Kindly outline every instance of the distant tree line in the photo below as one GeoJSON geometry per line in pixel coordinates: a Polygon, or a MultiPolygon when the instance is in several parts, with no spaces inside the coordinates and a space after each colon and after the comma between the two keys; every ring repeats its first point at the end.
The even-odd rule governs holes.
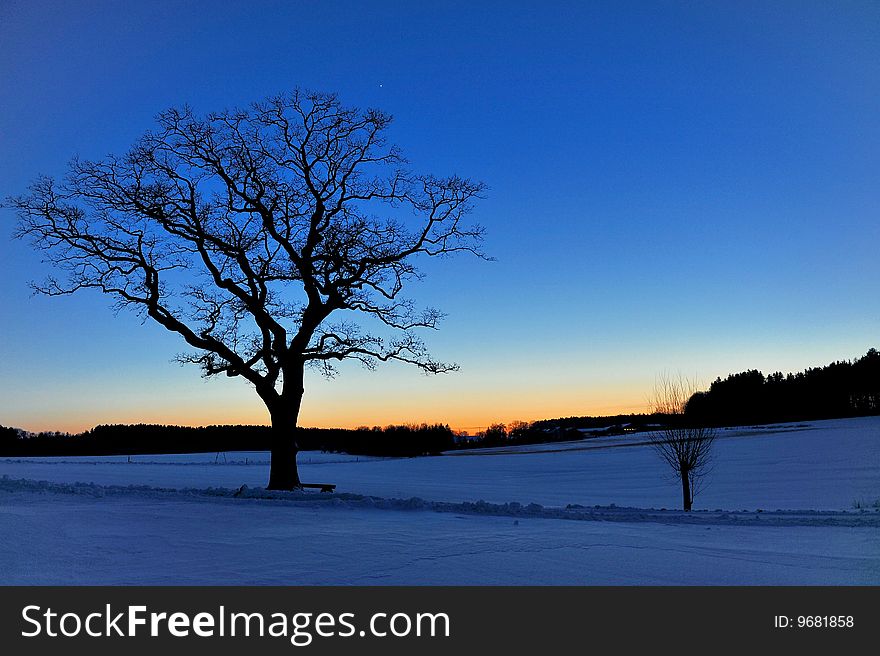
{"type": "Polygon", "coordinates": [[[421,424],[391,425],[383,427],[361,427],[355,430],[310,428],[299,429],[302,433],[300,440],[304,450],[319,450],[361,455],[400,457],[411,457],[427,455],[435,455],[455,447],[456,435],[446,424],[421,424]]]}
{"type": "MultiPolygon", "coordinates": [[[[880,353],[874,348],[854,361],[838,361],[822,367],[784,375],[778,371],[765,377],[759,370],[751,370],[716,379],[707,391],[696,392],[689,398],[683,414],[660,413],[570,417],[527,422],[495,423],[474,437],[457,436],[448,425],[411,424],[352,429],[297,428],[301,450],[319,450],[360,455],[407,457],[437,454],[445,450],[556,442],[677,427],[727,426],[837,418],[880,414],[880,353]]],[[[80,434],[49,432],[34,434],[0,426],[0,456],[101,455],[267,450],[271,449],[270,427],[238,425],[191,427],[140,424],[136,425],[101,425],[80,434]]]]}
{"type": "MultiPolygon", "coordinates": [[[[271,428],[267,426],[225,425],[194,427],[166,425],[137,424],[133,425],[101,425],[79,434],[55,432],[28,433],[12,428],[0,427],[0,456],[45,456],[122,455],[253,450],[262,452],[271,448],[271,428]]],[[[436,454],[454,447],[455,435],[448,425],[409,424],[370,428],[362,427],[355,430],[339,429],[299,428],[298,440],[304,450],[318,450],[362,455],[406,457],[436,454]]]]}
{"type": "Polygon", "coordinates": [[[17,444],[20,436],[20,433],[16,429],[8,427],[0,426],[0,450],[5,450],[9,446],[13,446],[17,444]]]}
{"type": "Polygon", "coordinates": [[[801,372],[784,375],[779,371],[766,376],[757,370],[751,370],[716,379],[707,391],[695,393],[686,404],[685,415],[691,422],[718,426],[825,419],[880,414],[880,353],[872,347],[863,357],[850,361],[836,361],[823,367],[809,368],[801,372]]]}
{"type": "Polygon", "coordinates": [[[839,418],[880,414],[880,353],[872,347],[864,356],[852,361],[836,361],[824,367],[809,368],[802,372],[784,375],[779,371],[765,377],[759,370],[751,370],[716,379],[707,391],[698,391],[688,398],[683,414],[661,412],[607,416],[576,416],[528,422],[494,423],[475,437],[460,444],[458,448],[478,448],[575,440],[598,436],[662,430],[672,428],[731,426],[839,418]]]}
{"type": "Polygon", "coordinates": [[[586,436],[576,426],[572,425],[567,426],[556,424],[554,419],[534,422],[514,421],[506,424],[499,422],[493,423],[485,430],[472,437],[458,440],[456,447],[460,449],[493,447],[542,443],[581,439],[586,436]]]}

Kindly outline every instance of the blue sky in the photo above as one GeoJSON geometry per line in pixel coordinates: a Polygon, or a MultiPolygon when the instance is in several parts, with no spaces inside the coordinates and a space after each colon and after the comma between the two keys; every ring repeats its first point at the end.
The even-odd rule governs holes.
{"type": "MultiPolygon", "coordinates": [[[[449,313],[439,332],[426,336],[438,357],[459,362],[461,372],[432,379],[399,365],[369,372],[346,366],[337,380],[308,379],[302,419],[306,425],[349,425],[428,420],[474,429],[493,421],[641,410],[659,372],[678,371],[705,381],[747,368],[788,371],[859,355],[880,342],[880,211],[880,4],[867,2],[498,2],[254,2],[57,3],[12,1],[0,5],[0,197],[21,192],[38,173],[59,176],[72,155],[93,158],[126,149],[165,107],[187,103],[204,112],[244,104],[295,86],[337,92],[347,104],[380,107],[396,116],[390,134],[417,171],[473,176],[491,187],[473,216],[488,229],[486,248],[496,262],[463,258],[425,263],[426,278],[411,295],[449,313]]],[[[169,362],[182,347],[173,336],[130,315],[115,315],[98,294],[55,300],[31,296],[26,283],[44,275],[38,254],[10,238],[15,216],[0,209],[0,425],[75,430],[108,421],[265,422],[266,414],[253,392],[236,380],[203,381],[196,370],[169,362]]]]}

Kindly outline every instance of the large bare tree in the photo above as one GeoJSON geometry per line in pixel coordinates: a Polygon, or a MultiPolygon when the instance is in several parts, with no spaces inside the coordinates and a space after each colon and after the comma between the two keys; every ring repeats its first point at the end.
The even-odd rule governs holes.
{"type": "Polygon", "coordinates": [[[311,365],[332,376],[334,363],[351,357],[370,367],[385,361],[407,362],[429,373],[449,372],[457,366],[432,359],[415,330],[435,327],[442,315],[434,309],[420,310],[401,294],[405,284],[420,275],[413,261],[419,256],[438,256],[464,251],[478,255],[483,230],[462,220],[485,186],[466,178],[411,174],[400,153],[384,136],[392,117],[380,111],[344,107],[335,95],[296,91],[254,104],[251,108],[196,116],[190,108],[172,109],[158,115],[158,128],[139,139],[127,154],[94,161],[73,160],[67,178],[59,184],[46,177],[37,179],[27,194],[6,201],[19,211],[18,237],[29,238],[62,275],[34,286],[50,297],[92,288],[113,296],[121,307],[133,308],[183,338],[190,348],[178,359],[199,365],[206,377],[223,374],[248,380],[267,407],[274,432],[269,489],[298,488],[296,427],[304,391],[304,370],[311,365]]]}
{"type": "Polygon", "coordinates": [[[652,412],[666,416],[666,426],[658,430],[648,434],[650,444],[681,482],[683,505],[683,510],[691,511],[694,498],[699,491],[704,477],[708,472],[714,442],[717,434],[714,428],[696,425],[689,420],[685,413],[687,403],[697,390],[694,384],[682,377],[661,376],[655,385],[654,395],[651,400],[652,412]]]}

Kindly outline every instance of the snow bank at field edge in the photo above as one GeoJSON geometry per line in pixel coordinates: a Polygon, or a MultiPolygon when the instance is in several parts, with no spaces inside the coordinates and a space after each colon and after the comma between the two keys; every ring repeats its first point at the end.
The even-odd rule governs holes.
{"type": "Polygon", "coordinates": [[[24,494],[51,494],[85,496],[94,498],[117,497],[202,501],[260,502],[299,506],[404,511],[427,511],[473,515],[507,516],[516,518],[621,522],[626,523],[705,524],[714,525],[880,527],[880,508],[862,509],[851,511],[789,510],[762,511],[696,510],[688,513],[678,510],[608,506],[584,506],[548,507],[533,503],[525,505],[515,502],[501,504],[479,501],[458,503],[426,500],[418,497],[405,498],[386,498],[349,493],[326,493],[299,491],[285,492],[243,486],[237,490],[229,488],[166,488],[146,486],[99,485],[94,483],[58,483],[25,479],[14,479],[4,474],[0,479],[0,492],[24,494]]]}

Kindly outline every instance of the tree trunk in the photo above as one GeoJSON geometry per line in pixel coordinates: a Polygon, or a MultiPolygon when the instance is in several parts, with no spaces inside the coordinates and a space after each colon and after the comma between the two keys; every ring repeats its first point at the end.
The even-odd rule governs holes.
{"type": "Polygon", "coordinates": [[[298,453],[297,434],[297,422],[302,396],[302,388],[298,393],[293,395],[282,393],[276,402],[269,407],[272,427],[272,437],[270,471],[270,475],[267,489],[288,491],[300,488],[301,484],[298,474],[296,458],[298,453]]]}
{"type": "Polygon", "coordinates": [[[691,511],[692,505],[692,500],[690,487],[689,472],[686,470],[682,470],[681,474],[683,501],[683,507],[684,511],[691,511]]]}

